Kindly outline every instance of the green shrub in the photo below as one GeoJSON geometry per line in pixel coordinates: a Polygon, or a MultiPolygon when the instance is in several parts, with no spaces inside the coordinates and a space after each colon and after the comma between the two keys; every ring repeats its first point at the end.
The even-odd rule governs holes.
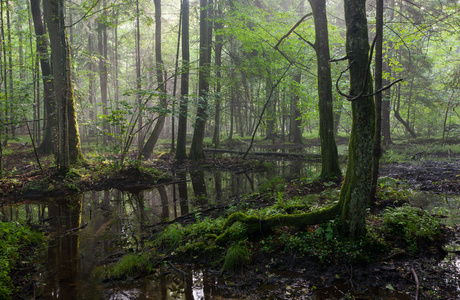
{"type": "Polygon", "coordinates": [[[418,244],[420,243],[433,241],[440,233],[441,229],[439,220],[419,208],[406,205],[405,206],[394,208],[387,208],[385,212],[382,216],[383,220],[383,224],[389,233],[396,237],[403,237],[408,246],[410,252],[415,253],[418,249],[418,244]]]}

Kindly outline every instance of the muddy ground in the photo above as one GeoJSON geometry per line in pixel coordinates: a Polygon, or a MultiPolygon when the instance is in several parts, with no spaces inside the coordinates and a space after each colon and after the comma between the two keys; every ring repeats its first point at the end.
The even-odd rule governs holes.
{"type": "MultiPolygon", "coordinates": [[[[253,253],[253,261],[239,273],[231,275],[222,275],[217,267],[208,266],[209,273],[216,274],[219,284],[215,285],[216,293],[226,298],[247,299],[306,299],[315,294],[317,299],[340,299],[350,297],[357,299],[413,299],[417,296],[421,299],[460,299],[460,282],[458,253],[448,253],[439,247],[428,247],[415,256],[404,253],[386,258],[370,264],[340,264],[324,265],[307,258],[297,258],[285,253],[268,257],[262,253],[253,253]]],[[[398,179],[410,188],[437,193],[460,194],[460,157],[439,154],[435,161],[422,153],[414,156],[412,161],[403,163],[382,164],[379,175],[398,179]]],[[[63,177],[56,174],[54,169],[39,170],[32,152],[17,144],[17,151],[5,159],[5,168],[16,173],[7,180],[2,180],[0,184],[1,202],[22,201],[26,198],[44,196],[40,191],[24,193],[29,182],[48,177],[57,185],[63,177]]],[[[105,178],[88,178],[78,183],[78,190],[117,188],[147,187],[158,183],[150,177],[132,170],[105,178]]],[[[201,167],[211,166],[229,169],[235,172],[254,171],[261,166],[256,163],[229,158],[207,158],[201,167]]],[[[180,164],[175,163],[171,155],[165,155],[161,158],[148,162],[151,166],[167,172],[198,167],[187,162],[180,164]]],[[[460,228],[445,228],[446,243],[460,243],[460,228]]],[[[74,193],[75,189],[63,184],[60,189],[50,193],[74,193]]],[[[177,266],[187,268],[192,262],[176,261],[177,266]]],[[[319,187],[312,187],[308,192],[316,192],[319,187]]],[[[264,156],[264,160],[271,159],[264,156]]]]}

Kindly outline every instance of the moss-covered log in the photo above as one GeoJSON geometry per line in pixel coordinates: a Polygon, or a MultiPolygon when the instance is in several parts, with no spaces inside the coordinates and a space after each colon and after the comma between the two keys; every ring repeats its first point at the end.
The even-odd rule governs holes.
{"type": "Polygon", "coordinates": [[[274,228],[282,226],[290,226],[302,229],[307,226],[324,223],[339,216],[340,212],[340,205],[338,204],[333,205],[333,206],[312,212],[296,214],[287,214],[277,215],[262,219],[255,216],[249,216],[241,212],[237,212],[230,215],[224,225],[225,232],[216,238],[216,244],[223,245],[228,241],[235,240],[235,238],[242,238],[238,234],[243,230],[235,228],[235,224],[241,223],[245,225],[244,232],[247,236],[250,236],[258,234],[266,234],[272,231],[274,228]]]}

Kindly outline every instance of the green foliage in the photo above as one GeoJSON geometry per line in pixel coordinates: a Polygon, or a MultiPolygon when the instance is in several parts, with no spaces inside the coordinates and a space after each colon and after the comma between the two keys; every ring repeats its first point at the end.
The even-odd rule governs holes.
{"type": "Polygon", "coordinates": [[[414,254],[418,249],[419,243],[427,243],[435,240],[439,235],[441,231],[439,220],[419,208],[405,205],[397,208],[387,208],[385,212],[382,216],[383,220],[383,224],[388,234],[392,235],[397,239],[400,237],[404,238],[409,251],[414,254]]]}
{"type": "Polygon", "coordinates": [[[154,266],[157,261],[152,256],[152,252],[144,252],[142,253],[134,253],[125,255],[117,262],[108,266],[103,273],[103,278],[112,279],[123,279],[135,276],[141,274],[149,274],[154,270],[154,266]]]}
{"type": "Polygon", "coordinates": [[[228,271],[235,272],[239,269],[245,265],[249,264],[251,259],[251,255],[250,251],[247,246],[247,241],[240,241],[240,242],[232,244],[232,246],[227,250],[222,268],[222,270],[228,271]]]}
{"type": "Polygon", "coordinates": [[[42,247],[36,247],[43,245],[43,234],[33,231],[27,227],[15,222],[0,222],[0,299],[10,299],[15,289],[11,280],[11,272],[19,259],[23,260],[27,259],[23,257],[30,247],[35,247],[37,252],[42,247]]]}
{"type": "MultiPolygon", "coordinates": [[[[177,224],[168,225],[163,232],[155,239],[153,246],[163,248],[167,251],[176,254],[185,253],[203,255],[213,255],[218,249],[214,242],[215,238],[222,232],[223,228],[224,219],[220,217],[216,219],[205,218],[201,220],[198,217],[195,223],[184,226],[177,224]]],[[[239,233],[235,228],[235,236],[239,233]]]]}
{"type": "Polygon", "coordinates": [[[264,193],[272,191],[283,192],[285,189],[285,183],[286,185],[285,179],[279,176],[276,176],[264,182],[259,188],[259,192],[264,193]]]}
{"type": "Polygon", "coordinates": [[[398,180],[394,179],[390,177],[381,177],[378,181],[378,187],[376,198],[378,199],[376,203],[377,205],[380,202],[390,202],[394,205],[401,205],[409,202],[410,198],[414,192],[410,189],[402,182],[398,180]]]}
{"type": "Polygon", "coordinates": [[[330,222],[317,226],[310,226],[307,231],[301,231],[296,233],[282,232],[279,236],[277,240],[272,240],[271,245],[265,248],[267,250],[275,248],[280,246],[290,253],[302,256],[307,256],[316,258],[322,263],[329,263],[366,261],[371,260],[365,250],[368,242],[364,239],[352,241],[342,239],[337,231],[338,220],[331,220],[330,222]]]}

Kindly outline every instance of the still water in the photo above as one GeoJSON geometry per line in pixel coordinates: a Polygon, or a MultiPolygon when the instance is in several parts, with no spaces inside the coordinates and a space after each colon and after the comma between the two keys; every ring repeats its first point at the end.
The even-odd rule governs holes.
{"type": "MultiPolygon", "coordinates": [[[[138,246],[136,240],[153,225],[163,221],[169,221],[201,209],[223,207],[240,195],[257,190],[259,186],[269,178],[277,175],[292,178],[310,176],[317,171],[318,165],[305,166],[298,162],[281,162],[271,171],[266,173],[198,172],[190,174],[182,173],[176,174],[177,180],[174,184],[159,185],[151,189],[136,191],[122,191],[118,190],[92,191],[68,197],[42,199],[38,201],[11,206],[1,207],[0,218],[4,221],[26,221],[34,224],[49,225],[53,232],[50,236],[48,249],[42,264],[40,276],[44,280],[44,284],[37,288],[37,294],[41,294],[43,299],[252,299],[340,299],[343,295],[336,286],[327,290],[319,288],[314,292],[305,290],[310,283],[298,281],[298,286],[292,286],[291,295],[306,295],[300,298],[271,294],[271,290],[276,290],[276,286],[261,286],[258,296],[241,294],[228,295],[228,289],[222,288],[229,284],[224,278],[198,266],[179,266],[185,275],[174,271],[123,282],[103,283],[93,276],[96,267],[114,260],[128,248],[134,249],[138,246]]],[[[459,196],[434,195],[425,195],[414,200],[421,206],[435,213],[446,213],[460,208],[460,200],[459,196]]],[[[410,299],[405,295],[381,289],[378,293],[384,300],[387,296],[393,299],[410,299]]],[[[452,259],[450,267],[460,270],[459,259],[452,259]]],[[[457,217],[447,219],[451,226],[460,222],[457,212],[457,217]]],[[[283,276],[296,278],[300,275],[291,273],[283,276]]],[[[276,276],[275,271],[270,276],[276,276]]]]}

